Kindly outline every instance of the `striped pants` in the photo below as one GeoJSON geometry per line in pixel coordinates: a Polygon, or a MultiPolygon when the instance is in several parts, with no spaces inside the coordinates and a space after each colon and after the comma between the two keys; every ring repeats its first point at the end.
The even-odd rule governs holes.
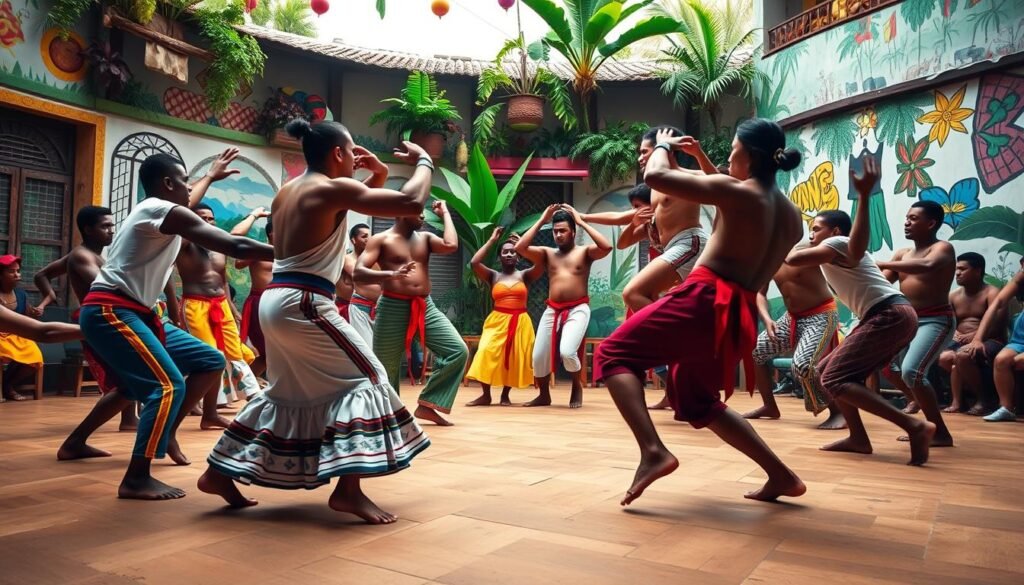
{"type": "MultiPolygon", "coordinates": [[[[428,381],[418,399],[419,404],[443,413],[450,413],[460,384],[462,380],[468,358],[468,348],[456,329],[428,297],[426,301],[425,334],[425,345],[434,355],[434,366],[428,381]]],[[[401,374],[400,369],[402,357],[405,352],[405,337],[410,317],[410,305],[408,301],[381,296],[377,305],[377,313],[373,331],[373,344],[374,352],[385,368],[391,385],[398,391],[401,374]]]]}
{"type": "Polygon", "coordinates": [[[788,311],[776,323],[776,339],[772,340],[764,330],[759,334],[753,356],[756,365],[765,365],[775,358],[787,355],[792,352],[792,371],[804,390],[805,408],[817,415],[827,407],[829,400],[822,387],[817,370],[818,363],[828,352],[830,341],[838,330],[840,325],[837,311],[829,311],[798,319],[795,325],[788,311]],[[794,335],[797,341],[794,347],[794,335]]]}

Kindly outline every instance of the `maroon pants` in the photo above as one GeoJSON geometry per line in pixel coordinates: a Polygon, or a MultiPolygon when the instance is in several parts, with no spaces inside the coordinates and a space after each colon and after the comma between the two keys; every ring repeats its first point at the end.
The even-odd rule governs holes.
{"type": "Polygon", "coordinates": [[[848,390],[850,384],[863,385],[868,376],[884,366],[888,366],[894,356],[910,343],[917,333],[917,315],[912,306],[904,303],[890,305],[871,313],[868,318],[862,320],[834,351],[823,358],[818,365],[822,386],[833,399],[848,390]]]}

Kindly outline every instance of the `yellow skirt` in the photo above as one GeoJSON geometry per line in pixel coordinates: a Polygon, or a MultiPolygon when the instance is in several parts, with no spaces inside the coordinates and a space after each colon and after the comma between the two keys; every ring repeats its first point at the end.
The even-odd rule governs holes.
{"type": "MultiPolygon", "coordinates": [[[[184,298],[183,303],[184,318],[188,333],[213,347],[219,347],[210,322],[211,301],[199,300],[184,298]]],[[[256,359],[253,351],[242,343],[227,300],[222,298],[219,302],[224,316],[222,327],[226,359],[234,361],[243,361],[249,365],[256,359]]],[[[216,298],[212,302],[218,302],[216,298]]]]}
{"type": "Polygon", "coordinates": [[[43,357],[41,351],[36,343],[28,339],[11,334],[4,333],[0,333],[0,361],[7,363],[12,362],[39,367],[43,364],[43,357]]]}
{"type": "Polygon", "coordinates": [[[535,338],[534,326],[528,314],[520,314],[507,370],[504,366],[504,350],[512,315],[495,311],[489,314],[484,324],[479,346],[466,378],[497,387],[509,386],[519,388],[529,387],[534,381],[534,374],[532,364],[532,355],[535,338]]]}

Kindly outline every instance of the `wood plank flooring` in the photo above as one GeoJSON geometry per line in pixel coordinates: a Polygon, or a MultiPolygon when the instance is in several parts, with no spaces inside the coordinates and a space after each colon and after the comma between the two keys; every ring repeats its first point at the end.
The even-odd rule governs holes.
{"type": "MultiPolygon", "coordinates": [[[[809,485],[807,496],[780,504],[762,504],[741,498],[765,478],[754,464],[719,441],[711,432],[672,421],[669,411],[654,414],[665,441],[681,461],[680,470],[655,484],[627,510],[617,504],[632,477],[638,457],[632,438],[603,388],[587,390],[584,409],[569,411],[565,385],[554,393],[559,406],[537,409],[512,407],[462,408],[477,391],[463,388],[450,428],[428,427],[434,444],[403,473],[364,482],[365,489],[381,506],[400,515],[398,523],[377,528],[331,511],[325,504],[330,488],[296,492],[249,488],[242,491],[261,500],[258,507],[234,512],[194,488],[206,454],[220,433],[199,431],[197,418],[188,418],[179,438],[195,464],[187,468],[155,463],[156,477],[189,490],[186,499],[153,503],[116,500],[115,492],[134,438],[111,423],[97,433],[92,443],[115,453],[113,458],[57,463],[56,448],[96,399],[47,396],[43,401],[0,404],[0,584],[278,584],[297,583],[401,585],[562,584],[800,584],[804,583],[961,585],[968,583],[1024,584],[1024,424],[993,424],[960,414],[947,418],[959,446],[934,451],[928,467],[907,467],[908,448],[895,440],[899,430],[879,420],[869,420],[875,455],[821,453],[817,447],[842,435],[818,430],[798,399],[782,398],[783,420],[753,422],[766,441],[809,485]]],[[[741,411],[753,405],[753,399],[738,393],[730,404],[741,411]]],[[[532,392],[516,391],[516,402],[532,398],[532,392]]]]}

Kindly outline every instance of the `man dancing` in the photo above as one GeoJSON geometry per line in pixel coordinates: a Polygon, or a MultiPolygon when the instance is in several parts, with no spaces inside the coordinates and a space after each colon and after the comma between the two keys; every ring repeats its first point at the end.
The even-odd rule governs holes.
{"type": "MultiPolygon", "coordinates": [[[[263,336],[258,317],[260,299],[270,281],[273,263],[268,261],[235,259],[235,269],[248,269],[250,277],[250,291],[242,307],[239,337],[242,343],[249,342],[259,354],[249,366],[255,376],[262,376],[266,368],[266,350],[263,336]]],[[[266,218],[265,231],[269,245],[273,245],[273,225],[268,211],[263,207],[257,207],[231,230],[231,235],[247,236],[257,219],[266,218]]]]}
{"type": "Polygon", "coordinates": [[[539,322],[533,354],[533,368],[539,395],[523,406],[547,406],[551,404],[550,385],[559,360],[573,377],[569,408],[581,408],[583,400],[582,366],[578,354],[589,324],[590,316],[588,281],[593,262],[607,256],[613,247],[602,234],[582,220],[575,209],[567,205],[557,204],[548,207],[535,225],[530,228],[515,245],[515,251],[540,269],[546,269],[549,277],[549,296],[546,308],[539,322]],[[542,226],[551,221],[556,248],[538,247],[530,245],[542,226]],[[595,243],[584,246],[576,246],[576,226],[582,227],[595,243]]]}
{"type": "MultiPolygon", "coordinates": [[[[354,279],[355,268],[359,258],[365,250],[370,237],[370,227],[365,224],[357,224],[350,229],[349,240],[353,247],[353,251],[346,255],[346,260],[342,280],[348,279],[351,283],[352,288],[348,310],[348,320],[368,345],[373,346],[373,329],[376,316],[376,306],[381,294],[381,288],[379,284],[362,282],[354,279]]],[[[373,265],[372,269],[379,270],[379,265],[373,265]]]]}
{"type": "Polygon", "coordinates": [[[431,254],[452,254],[458,250],[458,239],[450,213],[442,201],[434,201],[433,212],[444,220],[443,237],[419,231],[423,224],[423,216],[398,217],[393,227],[370,238],[356,265],[354,279],[358,283],[382,285],[382,296],[378,302],[373,341],[374,352],[381,361],[393,386],[398,390],[402,355],[406,355],[411,377],[413,369],[412,344],[414,336],[434,354],[434,366],[428,381],[420,394],[414,416],[442,426],[451,426],[451,422],[440,415],[450,413],[463,376],[469,350],[452,323],[436,307],[430,297],[429,261],[431,254]],[[379,263],[380,269],[370,268],[379,263]]]}

